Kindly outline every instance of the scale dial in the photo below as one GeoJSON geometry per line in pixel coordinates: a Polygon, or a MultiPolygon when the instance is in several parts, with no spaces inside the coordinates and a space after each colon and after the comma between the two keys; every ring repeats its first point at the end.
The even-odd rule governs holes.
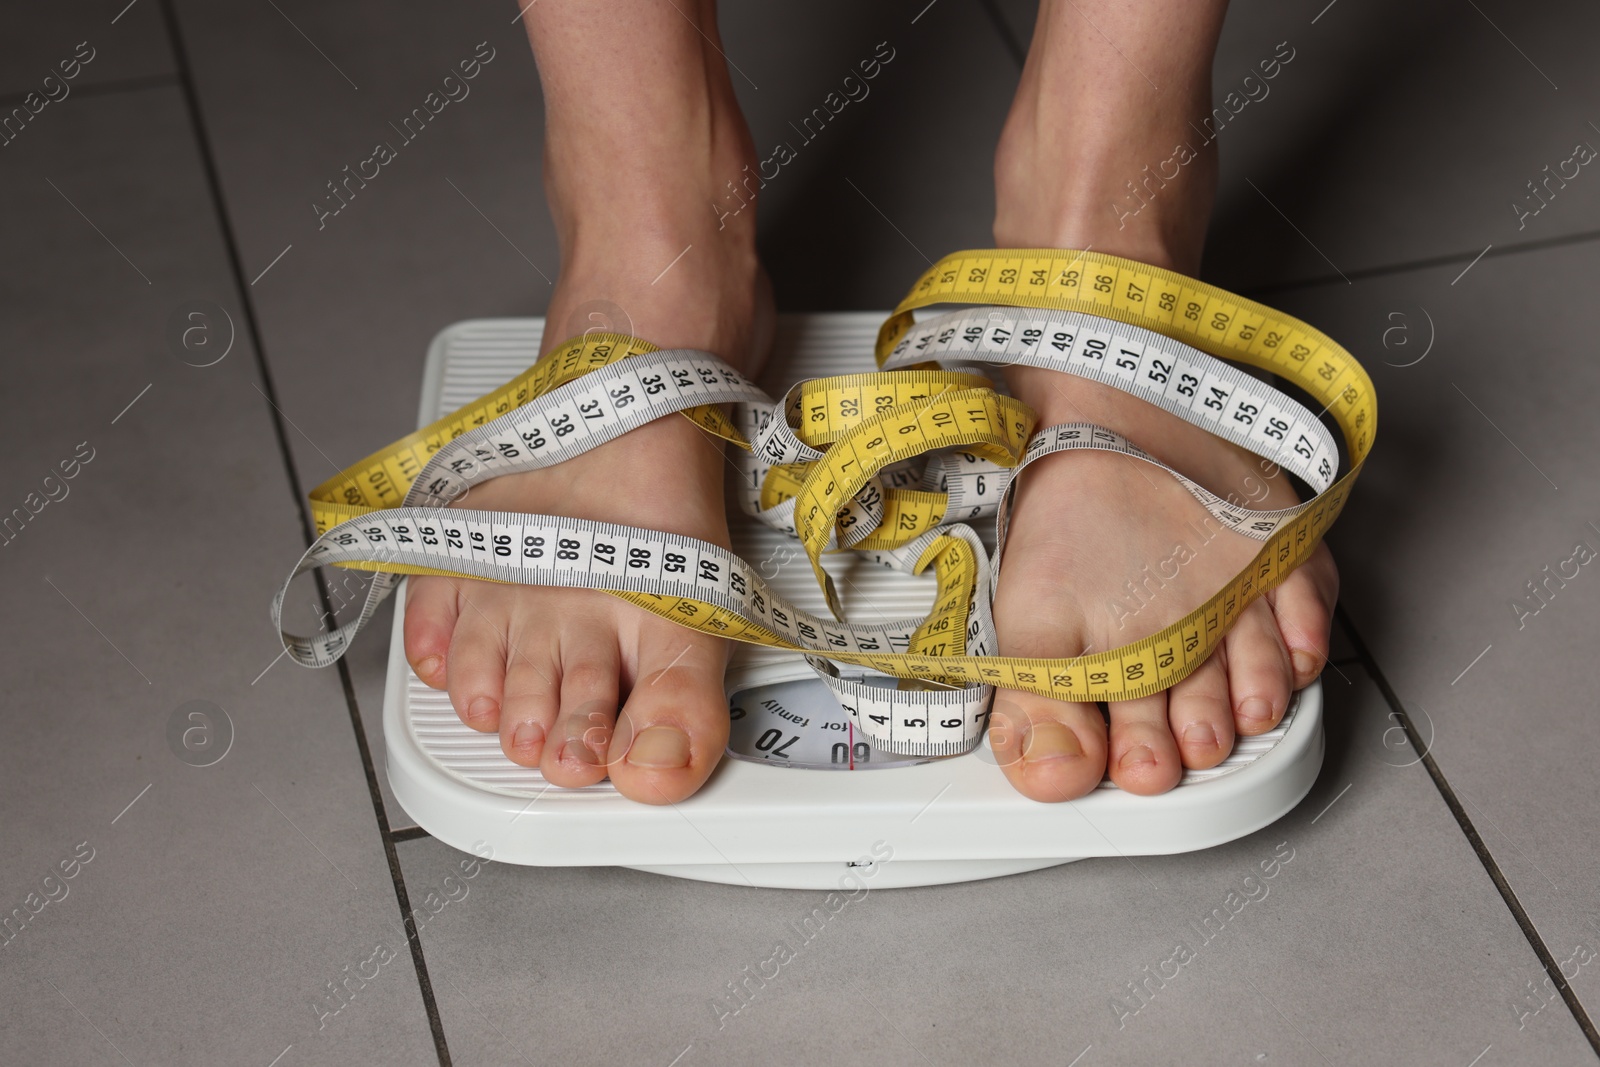
{"type": "Polygon", "coordinates": [[[856,771],[911,766],[947,757],[904,755],[875,750],[863,735],[855,730],[846,713],[825,686],[813,677],[750,686],[734,692],[730,699],[731,728],[727,751],[733,758],[778,766],[813,769],[856,771]]]}

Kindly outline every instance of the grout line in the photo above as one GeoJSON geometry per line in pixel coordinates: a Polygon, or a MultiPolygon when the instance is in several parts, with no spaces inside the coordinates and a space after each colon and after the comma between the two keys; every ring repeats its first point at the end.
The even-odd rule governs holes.
{"type": "Polygon", "coordinates": [[[1356,629],[1342,604],[1334,609],[1350,641],[1356,648],[1367,671],[1378,687],[1433,780],[1436,787],[1540,962],[1553,982],[1593,1051],[1600,1056],[1600,1034],[1585,1008],[1562,974],[1559,963],[1545,943],[1464,807],[1428,748],[1420,739],[1408,714],[1356,629]]]}
{"type": "Polygon", "coordinates": [[[1463,263],[1476,262],[1474,257],[1496,259],[1520,253],[1592,242],[1600,238],[1600,230],[1590,230],[1573,234],[1498,246],[1499,250],[1491,253],[1487,248],[1476,254],[1467,252],[1453,253],[1373,267],[1352,270],[1344,277],[1324,275],[1238,290],[1240,294],[1256,299],[1288,291],[1315,288],[1340,280],[1364,280],[1408,273],[1463,263]]]}
{"type": "Polygon", "coordinates": [[[389,831],[392,841],[399,842],[433,838],[430,832],[419,826],[412,826],[389,831]]]}
{"type": "MultiPolygon", "coordinates": [[[[307,545],[313,528],[283,421],[277,411],[275,386],[267,359],[215,158],[200,108],[198,96],[173,1],[161,0],[160,6],[192,130],[245,323],[265,390],[260,390],[273,410],[269,415],[307,545]]],[[[440,1067],[451,1067],[451,1058],[390,827],[348,666],[343,658],[336,664],[398,905],[405,926],[421,994],[440,1067]]],[[[316,584],[324,608],[331,618],[333,609],[326,583],[319,579],[316,584]]]]}
{"type": "MultiPolygon", "coordinates": [[[[97,96],[179,85],[179,80],[173,73],[130,77],[88,84],[72,89],[69,96],[61,101],[78,96],[97,96]]],[[[33,91],[0,96],[0,107],[8,107],[22,104],[33,91]]]]}
{"type": "MultiPolygon", "coordinates": [[[[451,1067],[451,1058],[414,914],[377,778],[375,766],[360,715],[358,702],[346,661],[342,657],[336,664],[352,722],[352,726],[371,797],[394,887],[397,904],[401,913],[440,1067],[451,1067]]],[[[319,584],[325,607],[331,618],[332,606],[324,586],[319,584]]]]}

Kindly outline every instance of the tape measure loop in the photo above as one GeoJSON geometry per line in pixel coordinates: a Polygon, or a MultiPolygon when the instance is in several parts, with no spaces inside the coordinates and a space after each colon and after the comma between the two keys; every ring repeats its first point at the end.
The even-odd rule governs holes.
{"type": "MultiPolygon", "coordinates": [[[[1340,511],[1373,443],[1378,415],[1372,383],[1353,356],[1307,324],[1193,279],[1099,253],[1041,250],[955,252],[930,268],[880,329],[876,350],[879,372],[803,381],[775,402],[736,370],[707,353],[664,349],[626,335],[593,334],[563,342],[506,385],[349,467],[310,493],[318,535],[290,577],[326,566],[378,571],[357,617],[310,637],[282,633],[287,654],[310,667],[335,662],[404,574],[447,574],[493,581],[601,590],[687,627],[805,655],[860,733],[883,751],[929,756],[966,751],[980,740],[996,686],[1072,701],[1137,699],[1171,686],[1200,666],[1248,603],[1274,586],[1309,556],[1340,511]],[[1006,506],[1018,472],[1048,456],[1083,448],[1115,451],[1169,471],[1224,526],[1263,542],[1251,564],[1197,609],[1148,638],[1108,652],[1059,660],[1000,657],[991,608],[995,569],[1004,546],[1006,506]],[[474,511],[458,506],[473,486],[495,476],[558,464],[653,420],[676,412],[742,448],[733,454],[740,507],[800,540],[835,617],[816,616],[776,596],[758,571],[729,551],[691,538],[567,517],[474,511]],[[1121,388],[1278,464],[1313,488],[1311,500],[1266,512],[1221,498],[1143,451],[1114,430],[1080,422],[1035,429],[1035,413],[996,389],[991,367],[1014,364],[1048,367],[1121,388]],[[911,575],[934,571],[934,604],[922,618],[849,623],[821,556],[846,548],[911,575]],[[1320,414],[1218,357],[1281,375],[1321,404],[1320,414]],[[964,520],[992,516],[997,522],[995,559],[964,520]],[[1348,469],[1339,477],[1340,449],[1319,414],[1331,415],[1344,440],[1348,469]],[[917,310],[976,304],[918,321],[917,310]]],[[[272,602],[279,630],[288,583],[272,602]]]]}

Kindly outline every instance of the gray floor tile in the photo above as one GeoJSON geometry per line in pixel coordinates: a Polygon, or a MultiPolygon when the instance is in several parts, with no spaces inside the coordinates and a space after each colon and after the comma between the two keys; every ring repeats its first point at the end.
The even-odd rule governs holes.
{"type": "MultiPolygon", "coordinates": [[[[1600,385],[1591,339],[1600,323],[1591,294],[1600,245],[1593,243],[1485,259],[1458,281],[1455,266],[1288,294],[1282,301],[1363,353],[1382,400],[1378,448],[1332,541],[1343,570],[1347,610],[1550,949],[1561,960],[1600,940],[1600,858],[1591,842],[1600,811],[1591,783],[1600,725],[1594,713],[1600,678],[1592,637],[1600,623],[1600,589],[1583,563],[1565,565],[1570,581],[1556,575],[1580,543],[1600,551],[1600,481],[1591,457],[1600,440],[1591,405],[1600,385]],[[1407,328],[1412,345],[1400,347],[1404,334],[1382,335],[1394,325],[1407,328]],[[1529,582],[1541,583],[1543,602],[1530,593],[1529,582]]],[[[1592,1010],[1600,1006],[1600,969],[1590,964],[1574,977],[1573,986],[1592,1010]]]]}
{"type": "MultiPolygon", "coordinates": [[[[1397,6],[1376,0],[1339,0],[1287,5],[1266,0],[1238,0],[1231,5],[1214,67],[1214,94],[1220,100],[1287,40],[1295,56],[1266,87],[1267,96],[1245,106],[1218,135],[1223,170],[1206,276],[1235,288],[1253,288],[1445,256],[1468,260],[1487,246],[1546,240],[1600,229],[1600,184],[1583,167],[1570,183],[1552,182],[1548,206],[1520,222],[1510,204],[1530,196],[1527,183],[1571,157],[1578,141],[1600,147],[1587,102],[1600,90],[1600,70],[1589,59],[1588,45],[1600,30],[1600,12],[1585,4],[1526,7],[1503,3],[1459,4],[1441,0],[1397,6]]],[[[995,0],[1005,25],[1024,42],[1030,39],[1035,4],[1024,0],[995,0]]]]}
{"type": "Polygon", "coordinates": [[[620,869],[532,869],[490,864],[467,880],[458,865],[471,859],[431,840],[403,843],[401,855],[412,896],[451,893],[421,930],[453,1058],[460,1063],[516,1062],[516,1057],[667,1063],[692,1045],[682,1063],[812,1062],[861,1063],[1066,1063],[1087,1049],[1081,1063],[1221,1062],[1466,1064],[1491,1043],[1515,1062],[1582,1063],[1593,1059],[1570,1015],[1550,1010],[1520,1031],[1511,1006],[1539,964],[1421,766],[1385,746],[1386,706],[1361,669],[1347,666],[1328,677],[1330,751],[1320,782],[1300,808],[1274,826],[1225,847],[1184,856],[1092,861],[986,883],[866,894],[848,903],[809,941],[790,928],[824,903],[823,893],[754,890],[679,881],[620,869]],[[783,939],[796,954],[732,1016],[731,984],[759,970],[783,939]],[[1214,908],[1227,914],[1230,891],[1236,916],[1199,927],[1214,908]],[[1181,941],[1194,957],[1160,970],[1181,941]],[[1154,974],[1141,1002],[1128,990],[1154,974]]]}
{"type": "MultiPolygon", "coordinates": [[[[0,156],[15,251],[0,262],[9,303],[0,477],[9,509],[62,490],[0,553],[12,594],[0,654],[18,711],[0,768],[0,843],[12,924],[0,988],[20,1019],[0,1029],[0,1060],[24,1062],[435,1062],[435,1052],[337,675],[279,664],[263,602],[303,543],[246,335],[216,367],[183,367],[168,350],[168,316],[202,297],[242,315],[178,92],[154,0],[143,0],[110,25],[122,3],[35,12],[0,44],[0,95],[25,92],[81,39],[98,48],[78,90],[131,82],[147,88],[48,106],[0,156]],[[191,699],[220,705],[237,736],[216,765],[185,766],[168,737],[174,714],[191,699]],[[43,480],[83,440],[96,450],[70,483],[43,480]]],[[[1343,638],[1335,638],[1329,768],[1304,807],[1269,831],[1209,853],[1125,863],[1093,862],[984,885],[876,894],[855,903],[721,1031],[708,1005],[821,900],[818,894],[737,891],[622,871],[459,870],[460,856],[427,839],[400,846],[456,1063],[691,1055],[682,1062],[742,1062],[775,1054],[850,1060],[1164,1060],[1466,1063],[1485,1049],[1516,1062],[1591,1062],[1592,1055],[1495,890],[1343,638]],[[1213,942],[1191,932],[1282,841],[1296,856],[1213,942]],[[1120,1020],[1110,1001],[1166,959],[1183,938],[1197,957],[1120,1020]]],[[[1594,742],[1593,600],[1580,574],[1521,620],[1510,604],[1583,541],[1600,550],[1587,365],[1594,245],[1501,257],[1505,243],[1594,229],[1600,206],[1582,176],[1518,232],[1507,202],[1583,133],[1591,15],[1341,2],[1323,11],[1236,6],[1217,66],[1220,87],[1287,36],[1302,50],[1228,146],[1217,232],[1255,237],[1215,247],[1212,274],[1238,287],[1323,275],[1422,257],[1496,249],[1452,286],[1466,258],[1448,268],[1277,295],[1367,355],[1386,401],[1380,452],[1335,539],[1354,620],[1534,925],[1587,1004],[1596,1004],[1594,805],[1583,787],[1594,742]],[[1390,330],[1417,344],[1431,314],[1439,347],[1415,367],[1390,330]]],[[[300,476],[308,485],[413,425],[422,350],[438,327],[467,316],[542,312],[557,264],[539,189],[539,100],[532,64],[507,5],[184,3],[181,21],[300,476]],[[311,203],[482,40],[497,50],[472,90],[320,229],[311,203]]],[[[760,146],[784,137],[881,40],[897,50],[867,99],[841,113],[768,190],[762,236],[786,309],[885,306],[932,255],[988,240],[990,151],[1016,72],[982,6],[913,3],[883,13],[729,5],[724,28],[760,146]]],[[[348,660],[379,764],[383,619],[348,660]]]]}
{"type": "Polygon", "coordinates": [[[55,113],[86,88],[90,95],[129,82],[137,83],[172,78],[174,67],[158,0],[74,0],[13,6],[6,14],[5,34],[0,35],[0,102],[7,111],[33,91],[51,100],[28,120],[26,129],[36,122],[54,121],[55,113]]]}
{"type": "Polygon", "coordinates": [[[292,1062],[348,1062],[369,1050],[397,1064],[436,1060],[413,963],[399,935],[395,891],[337,675],[275,662],[281,646],[267,619],[267,600],[305,544],[181,94],[171,87],[85,98],[0,159],[0,191],[7,205],[8,251],[0,260],[7,384],[0,396],[0,478],[8,527],[0,561],[8,591],[0,638],[10,735],[0,758],[0,850],[7,922],[0,996],[9,1008],[0,1048],[4,1062],[268,1063],[293,1044],[292,1062]],[[203,298],[230,310],[237,335],[229,351],[220,319],[208,326],[212,347],[188,349],[192,367],[169,346],[169,317],[203,298]],[[388,940],[399,953],[320,1030],[314,1001],[388,940]]]}

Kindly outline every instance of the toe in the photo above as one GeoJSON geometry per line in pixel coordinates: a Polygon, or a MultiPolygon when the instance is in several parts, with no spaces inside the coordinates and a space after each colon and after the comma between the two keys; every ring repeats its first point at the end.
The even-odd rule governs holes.
{"type": "Polygon", "coordinates": [[[426,685],[442,690],[447,685],[446,658],[457,621],[458,605],[455,583],[444,577],[414,576],[407,580],[403,634],[406,657],[417,675],[426,685]]]}
{"type": "Polygon", "coordinates": [[[1230,697],[1238,733],[1245,736],[1261,734],[1274,727],[1286,711],[1291,689],[1292,668],[1289,653],[1270,607],[1263,599],[1252,602],[1240,615],[1225,641],[1230,697]]]}
{"type": "Polygon", "coordinates": [[[1096,787],[1104,775],[1106,763],[1106,736],[1104,723],[1097,704],[1063,702],[1023,691],[1001,690],[996,693],[989,728],[989,740],[994,756],[1008,779],[1019,792],[1035,801],[1058,802],[1082,797],[1096,787]]]}
{"type": "Polygon", "coordinates": [[[488,733],[497,729],[506,673],[506,626],[491,600],[487,610],[494,613],[495,617],[485,614],[485,607],[475,604],[469,592],[462,592],[463,609],[457,620],[446,660],[447,684],[453,706],[464,723],[474,729],[488,733]]]}
{"type": "Polygon", "coordinates": [[[703,784],[722,757],[729,734],[729,710],[723,687],[725,655],[723,644],[674,628],[670,636],[641,658],[637,679],[619,716],[609,764],[612,780],[622,794],[637,801],[657,804],[674,803],[688,797],[703,784]]]}
{"type": "Polygon", "coordinates": [[[1319,675],[1328,658],[1332,609],[1337,600],[1339,580],[1331,553],[1324,542],[1306,562],[1287,577],[1267,598],[1274,612],[1282,639],[1290,651],[1293,673],[1293,688],[1297,690],[1306,686],[1319,675]]]}
{"type": "Polygon", "coordinates": [[[1220,763],[1232,749],[1235,731],[1224,653],[1219,648],[1194,673],[1168,690],[1168,717],[1172,734],[1177,742],[1183,765],[1192,769],[1207,769],[1220,763]]]}
{"type": "Polygon", "coordinates": [[[1109,703],[1110,733],[1108,772],[1113,781],[1125,791],[1141,795],[1153,795],[1169,791],[1181,778],[1183,765],[1169,720],[1167,691],[1139,699],[1109,703]]]}
{"type": "Polygon", "coordinates": [[[536,767],[540,765],[546,738],[550,735],[560,707],[559,669],[549,656],[527,649],[513,648],[507,669],[499,727],[501,746],[507,757],[521,766],[536,767]]]}
{"type": "Polygon", "coordinates": [[[571,624],[562,634],[560,693],[560,709],[544,745],[539,767],[545,778],[559,787],[572,788],[595,784],[606,776],[606,758],[617,713],[621,666],[615,631],[592,630],[571,624]]]}

